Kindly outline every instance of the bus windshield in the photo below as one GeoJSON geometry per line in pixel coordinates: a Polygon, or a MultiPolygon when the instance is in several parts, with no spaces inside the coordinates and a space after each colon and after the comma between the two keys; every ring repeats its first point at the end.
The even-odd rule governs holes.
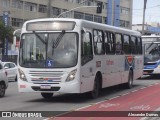
{"type": "Polygon", "coordinates": [[[145,50],[144,59],[144,63],[150,62],[154,62],[160,60],[160,43],[151,42],[149,43],[145,43],[144,46],[145,50]]]}
{"type": "Polygon", "coordinates": [[[23,34],[21,38],[22,39],[21,41],[19,57],[19,65],[23,67],[32,68],[66,68],[73,67],[77,64],[78,52],[78,35],[75,33],[68,33],[64,31],[60,32],[52,33],[38,33],[33,31],[33,33],[27,33],[23,34]],[[51,64],[48,66],[47,64],[48,60],[51,64]]]}

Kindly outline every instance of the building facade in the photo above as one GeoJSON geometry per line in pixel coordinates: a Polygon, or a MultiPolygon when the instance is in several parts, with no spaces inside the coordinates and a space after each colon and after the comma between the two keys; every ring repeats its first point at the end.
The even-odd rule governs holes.
{"type": "Polygon", "coordinates": [[[55,17],[64,17],[71,18],[84,19],[97,22],[125,28],[131,29],[132,19],[132,0],[0,0],[0,16],[2,19],[4,11],[8,11],[9,13],[9,25],[10,25],[16,29],[21,28],[22,24],[27,20],[40,18],[55,17]],[[102,2],[103,3],[102,8],[102,13],[97,15],[96,11],[96,7],[98,2],[102,2]],[[88,6],[89,7],[84,7],[84,6],[88,6]],[[66,11],[70,11],[71,12],[66,12],[66,11]]]}

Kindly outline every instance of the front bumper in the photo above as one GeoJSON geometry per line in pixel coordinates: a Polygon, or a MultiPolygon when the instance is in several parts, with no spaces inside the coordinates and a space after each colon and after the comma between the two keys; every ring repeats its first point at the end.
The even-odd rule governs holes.
{"type": "Polygon", "coordinates": [[[67,82],[56,84],[36,84],[28,82],[22,81],[23,80],[18,80],[18,88],[19,92],[38,92],[42,93],[40,92],[55,93],[80,93],[80,85],[78,81],[76,80],[72,80],[74,81],[67,82]],[[42,87],[43,85],[43,89],[42,87]]]}

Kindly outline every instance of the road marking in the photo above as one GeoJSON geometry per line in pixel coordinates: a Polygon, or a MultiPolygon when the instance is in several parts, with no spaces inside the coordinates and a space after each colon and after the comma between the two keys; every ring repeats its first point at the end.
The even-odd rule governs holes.
{"type": "Polygon", "coordinates": [[[118,103],[114,104],[110,103],[104,103],[106,104],[101,104],[100,103],[99,108],[106,108],[118,106],[121,104],[118,103]]]}
{"type": "Polygon", "coordinates": [[[134,106],[129,109],[134,110],[138,110],[136,111],[141,110],[149,110],[151,108],[150,105],[137,105],[139,106],[134,106]]]}
{"type": "MultiPolygon", "coordinates": [[[[93,104],[98,104],[109,101],[110,100],[112,100],[120,97],[123,96],[130,94],[134,92],[136,92],[140,90],[142,90],[151,86],[151,85],[147,85],[149,86],[146,86],[142,88],[140,88],[136,90],[131,91],[122,95],[118,95],[112,98],[107,99],[100,101],[96,103],[93,104]]],[[[77,109],[75,109],[75,111],[79,110],[92,106],[91,104],[77,109]]],[[[152,87],[153,86],[159,84],[160,84],[160,83],[157,82],[157,83],[152,84],[152,87]]]]}

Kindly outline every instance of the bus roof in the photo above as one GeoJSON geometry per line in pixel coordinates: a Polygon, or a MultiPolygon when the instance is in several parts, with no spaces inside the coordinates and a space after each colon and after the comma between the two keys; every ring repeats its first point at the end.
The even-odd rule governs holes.
{"type": "Polygon", "coordinates": [[[124,28],[117,27],[105,24],[94,22],[81,19],[66,18],[44,18],[40,19],[37,19],[29,20],[24,23],[22,28],[26,27],[26,24],[29,23],[36,22],[51,21],[73,21],[77,24],[86,24],[84,25],[88,27],[89,26],[93,27],[93,25],[98,26],[99,26],[99,28],[95,27],[97,29],[102,29],[106,30],[104,29],[108,28],[108,30],[115,32],[121,32],[125,33],[125,32],[129,33],[133,35],[141,36],[141,33],[137,31],[132,30],[124,28]]]}
{"type": "Polygon", "coordinates": [[[160,43],[160,35],[143,35],[142,38],[143,43],[160,43]]]}

